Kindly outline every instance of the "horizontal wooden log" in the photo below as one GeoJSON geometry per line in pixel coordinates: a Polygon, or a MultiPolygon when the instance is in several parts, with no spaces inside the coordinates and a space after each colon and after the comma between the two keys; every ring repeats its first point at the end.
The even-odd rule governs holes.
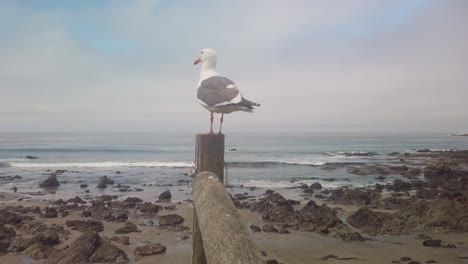
{"type": "Polygon", "coordinates": [[[206,171],[198,174],[195,178],[192,186],[193,190],[194,206],[196,210],[199,229],[202,237],[205,254],[208,264],[228,263],[235,264],[264,264],[258,248],[251,238],[245,226],[242,222],[239,214],[223,185],[215,174],[206,171]]]}

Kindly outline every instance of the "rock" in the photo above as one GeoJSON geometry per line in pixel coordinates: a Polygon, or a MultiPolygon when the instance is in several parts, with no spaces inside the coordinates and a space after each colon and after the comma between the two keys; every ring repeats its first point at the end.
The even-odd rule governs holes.
{"type": "Polygon", "coordinates": [[[408,262],[408,264],[422,264],[420,262],[416,261],[412,261],[408,262]]]}
{"type": "Polygon", "coordinates": [[[328,199],[334,202],[343,204],[347,204],[360,205],[360,206],[365,205],[375,204],[380,197],[380,193],[378,190],[356,189],[338,189],[330,191],[332,192],[328,199]]]}
{"type": "Polygon", "coordinates": [[[274,190],[269,189],[268,188],[265,192],[266,195],[270,195],[270,194],[274,193],[274,190]]]}
{"type": "Polygon", "coordinates": [[[129,237],[128,236],[124,236],[116,237],[118,236],[114,236],[109,240],[117,242],[123,245],[129,245],[130,243],[129,237]]]}
{"type": "Polygon", "coordinates": [[[82,204],[86,204],[86,202],[82,200],[79,196],[75,196],[74,198],[67,200],[67,203],[71,203],[82,204]]]}
{"type": "Polygon", "coordinates": [[[167,215],[164,215],[159,217],[159,225],[162,226],[176,225],[180,224],[184,222],[184,218],[177,214],[171,214],[167,215]]]}
{"type": "Polygon", "coordinates": [[[60,183],[58,182],[56,174],[51,174],[48,178],[39,184],[39,187],[47,188],[48,187],[56,187],[60,186],[60,183]]]}
{"type": "Polygon", "coordinates": [[[101,238],[96,232],[86,232],[79,237],[67,248],[54,254],[47,259],[45,263],[48,264],[83,264],[100,262],[101,263],[128,263],[128,257],[125,252],[115,246],[116,245],[111,244],[109,240],[101,238]]]}
{"type": "Polygon", "coordinates": [[[265,224],[262,228],[263,231],[266,232],[278,232],[278,228],[277,230],[272,224],[265,224]]]}
{"type": "Polygon", "coordinates": [[[443,241],[439,240],[424,240],[423,243],[424,246],[429,247],[441,247],[441,242],[443,241]]]}
{"type": "Polygon", "coordinates": [[[125,234],[133,232],[141,232],[134,223],[128,222],[126,222],[124,226],[124,227],[117,229],[114,232],[114,234],[125,234]]]}
{"type": "Polygon", "coordinates": [[[145,202],[139,206],[139,210],[143,213],[147,213],[152,214],[158,213],[161,209],[162,211],[162,206],[150,203],[151,202],[145,202]]]}
{"type": "Polygon", "coordinates": [[[58,211],[54,208],[52,208],[46,207],[45,210],[43,217],[46,218],[54,218],[58,217],[58,211]]]}
{"type": "Polygon", "coordinates": [[[144,246],[140,246],[136,247],[134,252],[135,256],[140,257],[151,255],[160,254],[166,251],[166,247],[163,245],[159,243],[152,243],[154,244],[149,244],[144,246]]]}
{"type": "Polygon", "coordinates": [[[101,221],[93,220],[89,220],[85,221],[81,220],[69,220],[65,222],[66,226],[72,229],[73,230],[77,230],[81,232],[101,232],[105,229],[101,221]]]}
{"type": "Polygon", "coordinates": [[[401,261],[405,262],[413,260],[409,257],[401,257],[400,260],[401,261]]]}
{"type": "Polygon", "coordinates": [[[16,233],[14,229],[12,228],[5,227],[3,224],[0,224],[0,253],[5,252],[8,248],[10,246],[11,240],[12,237],[16,236],[16,233]]]}
{"type": "Polygon", "coordinates": [[[111,243],[109,239],[99,238],[97,242],[97,247],[89,258],[89,262],[94,263],[128,263],[129,260],[127,254],[122,250],[116,246],[111,243]]]}
{"type": "Polygon", "coordinates": [[[257,226],[252,224],[251,226],[250,224],[250,230],[251,228],[252,232],[257,233],[257,232],[261,232],[261,228],[257,226]]]}
{"type": "Polygon", "coordinates": [[[392,152],[387,155],[392,156],[400,155],[402,153],[396,152],[392,152]]]}
{"type": "Polygon", "coordinates": [[[107,185],[114,184],[114,181],[110,179],[106,176],[102,176],[100,179],[100,181],[97,187],[101,189],[103,189],[107,187],[107,185]]]}
{"type": "Polygon", "coordinates": [[[338,233],[338,237],[344,241],[347,242],[351,242],[355,241],[362,242],[366,240],[357,232],[344,232],[342,233],[338,233]]]}
{"type": "Polygon", "coordinates": [[[278,230],[278,233],[281,234],[289,234],[290,232],[286,229],[282,227],[281,226],[278,230]]]}
{"type": "Polygon", "coordinates": [[[445,181],[448,178],[450,178],[454,176],[453,171],[449,165],[445,163],[434,163],[429,165],[424,168],[424,176],[427,180],[437,182],[445,181]]]}
{"type": "Polygon", "coordinates": [[[280,264],[277,260],[273,259],[270,259],[266,261],[266,264],[280,264]]]}
{"type": "Polygon", "coordinates": [[[409,182],[404,181],[399,179],[396,179],[390,187],[389,185],[389,189],[393,190],[394,191],[400,192],[401,191],[406,191],[411,190],[412,186],[413,185],[409,182]]]}
{"type": "Polygon", "coordinates": [[[303,193],[312,194],[314,193],[314,190],[311,188],[307,188],[309,189],[305,189],[304,188],[303,193]]]}
{"type": "Polygon", "coordinates": [[[39,159],[39,158],[34,156],[28,155],[29,156],[25,156],[24,159],[39,159]]]}
{"type": "Polygon", "coordinates": [[[58,199],[60,200],[55,200],[57,201],[53,202],[53,205],[63,206],[67,204],[67,202],[66,202],[62,199],[58,199]]]}
{"type": "Polygon", "coordinates": [[[139,198],[135,197],[129,197],[125,199],[124,202],[125,203],[141,203],[144,201],[139,198]]]}
{"type": "Polygon", "coordinates": [[[87,188],[88,186],[88,184],[80,184],[80,188],[87,188]]]}
{"type": "Polygon", "coordinates": [[[322,189],[322,185],[320,183],[316,182],[312,184],[311,184],[310,188],[313,189],[318,189],[316,190],[321,189],[322,189]]]}
{"type": "Polygon", "coordinates": [[[165,191],[158,196],[159,200],[170,200],[172,196],[170,190],[167,190],[165,191]]]}

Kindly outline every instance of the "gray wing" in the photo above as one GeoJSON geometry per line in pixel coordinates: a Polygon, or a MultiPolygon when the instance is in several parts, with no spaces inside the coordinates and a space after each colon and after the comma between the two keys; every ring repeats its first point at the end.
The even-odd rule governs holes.
{"type": "Polygon", "coordinates": [[[200,85],[197,90],[197,98],[201,101],[209,106],[223,105],[234,104],[238,103],[243,99],[235,83],[227,78],[220,76],[213,76],[202,81],[200,85]]]}

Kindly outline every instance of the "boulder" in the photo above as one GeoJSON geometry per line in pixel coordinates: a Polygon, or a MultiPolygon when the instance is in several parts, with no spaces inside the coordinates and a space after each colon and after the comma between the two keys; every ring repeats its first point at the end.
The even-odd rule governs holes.
{"type": "Polygon", "coordinates": [[[130,240],[128,236],[123,236],[117,237],[119,236],[114,236],[109,240],[117,242],[123,245],[128,245],[130,244],[130,240]]]}
{"type": "Polygon", "coordinates": [[[432,163],[434,164],[427,165],[424,169],[424,176],[427,180],[437,182],[445,181],[448,178],[450,178],[454,176],[453,170],[451,168],[448,164],[444,163],[432,163]]]}
{"type": "Polygon", "coordinates": [[[133,232],[141,232],[134,223],[128,222],[126,222],[124,226],[124,227],[116,229],[114,232],[114,234],[127,234],[133,232]]]}
{"type": "Polygon", "coordinates": [[[312,184],[311,184],[310,188],[313,189],[318,189],[316,190],[321,189],[322,189],[322,185],[320,183],[316,182],[312,184]]]}
{"type": "Polygon", "coordinates": [[[277,230],[272,224],[265,224],[262,228],[263,231],[266,232],[278,232],[278,228],[277,230]]]}
{"type": "Polygon", "coordinates": [[[159,200],[171,200],[172,195],[171,194],[170,190],[167,190],[165,191],[158,196],[159,200]]]}
{"type": "Polygon", "coordinates": [[[435,240],[429,239],[431,240],[427,240],[423,241],[423,245],[427,247],[441,247],[441,242],[443,241],[439,240],[435,240]]]}
{"type": "Polygon", "coordinates": [[[44,218],[54,218],[58,217],[58,212],[55,208],[51,207],[52,208],[47,207],[46,206],[45,211],[43,215],[44,218]]]}
{"type": "Polygon", "coordinates": [[[7,252],[6,251],[10,245],[11,239],[12,237],[16,236],[16,233],[14,229],[12,228],[5,227],[3,224],[0,224],[0,253],[5,252],[7,252]]]}
{"type": "Polygon", "coordinates": [[[344,204],[351,204],[360,206],[365,205],[375,204],[379,200],[380,196],[380,192],[378,190],[356,189],[338,189],[330,191],[332,192],[328,199],[334,202],[344,204]]]}
{"type": "Polygon", "coordinates": [[[81,232],[102,232],[104,229],[103,223],[101,221],[91,220],[84,221],[82,220],[69,220],[65,222],[66,226],[72,229],[73,230],[77,230],[81,232]]]}
{"type": "Polygon", "coordinates": [[[180,224],[184,222],[184,218],[182,216],[175,214],[171,214],[167,215],[164,215],[159,217],[159,225],[161,226],[165,226],[176,225],[180,224]]]}
{"type": "Polygon", "coordinates": [[[257,232],[261,232],[261,228],[257,226],[252,224],[251,226],[250,224],[250,230],[251,228],[252,232],[257,233],[257,232]]]}
{"type": "Polygon", "coordinates": [[[100,179],[100,181],[97,187],[101,189],[103,189],[107,187],[107,185],[114,184],[114,181],[110,179],[106,176],[102,176],[100,179]]]}
{"type": "Polygon", "coordinates": [[[47,188],[48,187],[56,187],[60,186],[60,183],[58,182],[56,174],[51,174],[46,180],[42,181],[39,185],[39,187],[47,188]]]}
{"type": "Polygon", "coordinates": [[[151,243],[153,244],[148,244],[144,246],[139,246],[135,248],[134,253],[136,257],[141,257],[151,255],[160,254],[166,251],[166,247],[163,245],[159,243],[151,243]]]}
{"type": "Polygon", "coordinates": [[[128,263],[128,257],[125,252],[114,245],[109,240],[101,238],[96,232],[85,232],[79,237],[68,247],[60,251],[53,254],[46,260],[46,264],[75,264],[98,263],[128,263]]]}

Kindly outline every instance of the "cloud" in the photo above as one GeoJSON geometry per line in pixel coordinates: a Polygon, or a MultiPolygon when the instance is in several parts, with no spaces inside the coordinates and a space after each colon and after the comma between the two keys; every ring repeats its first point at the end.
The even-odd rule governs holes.
{"type": "Polygon", "coordinates": [[[33,6],[16,2],[0,2],[0,107],[1,131],[140,131],[173,130],[193,131],[207,129],[209,114],[196,103],[195,92],[199,68],[190,65],[202,48],[211,47],[219,52],[219,71],[237,82],[246,97],[263,104],[255,114],[236,113],[226,117],[226,130],[347,131],[450,131],[466,130],[464,122],[468,117],[465,104],[468,98],[468,78],[465,73],[468,68],[468,33],[464,28],[468,7],[465,1],[296,1],[289,3],[282,1],[200,1],[195,6],[179,1],[105,1],[97,6],[92,0],[71,7],[61,2],[33,6]]]}

